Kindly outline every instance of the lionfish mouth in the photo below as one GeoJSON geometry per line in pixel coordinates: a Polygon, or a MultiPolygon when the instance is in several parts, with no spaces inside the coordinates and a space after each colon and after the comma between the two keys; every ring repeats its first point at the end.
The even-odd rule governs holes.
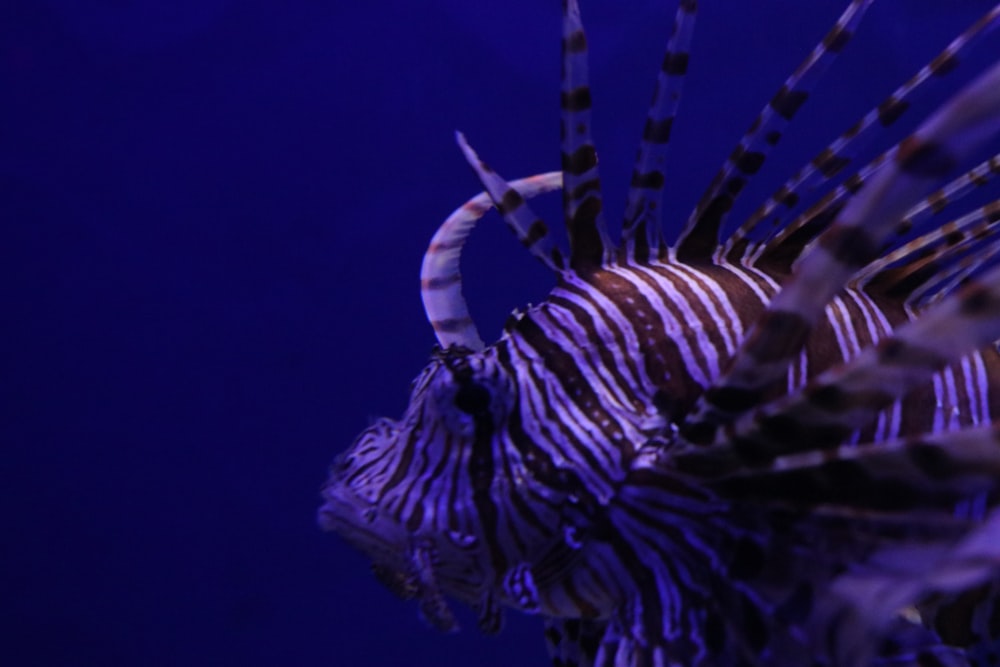
{"type": "Polygon", "coordinates": [[[433,545],[426,540],[408,534],[404,536],[395,531],[398,541],[387,537],[395,534],[381,526],[376,508],[359,509],[358,505],[342,498],[334,487],[323,490],[326,501],[318,511],[318,523],[323,530],[336,533],[372,558],[372,570],[377,580],[403,600],[418,599],[421,617],[432,627],[443,632],[454,632],[460,628],[446,600],[434,569],[435,558],[433,545]]]}
{"type": "Polygon", "coordinates": [[[354,497],[342,486],[331,482],[323,490],[324,502],[317,512],[317,523],[323,531],[335,533],[372,558],[376,562],[390,569],[400,569],[404,567],[401,546],[407,540],[380,519],[379,512],[373,504],[365,503],[354,497]]]}

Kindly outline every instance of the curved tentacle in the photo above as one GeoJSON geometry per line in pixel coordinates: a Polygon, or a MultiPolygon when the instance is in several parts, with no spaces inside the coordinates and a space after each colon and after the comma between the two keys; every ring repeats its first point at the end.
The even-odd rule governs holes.
{"type": "MultiPolygon", "coordinates": [[[[462,346],[474,351],[483,350],[484,344],[470,315],[461,288],[460,257],[465,241],[481,217],[494,206],[487,192],[481,192],[458,208],[443,222],[435,233],[424,256],[421,268],[421,294],[425,312],[441,347],[462,346]]],[[[562,185],[562,172],[554,171],[535,175],[511,182],[510,186],[526,199],[559,189],[562,185]]]]}
{"type": "Polygon", "coordinates": [[[547,224],[532,211],[523,198],[507,181],[478,157],[461,132],[456,132],[456,139],[467,161],[479,178],[482,184],[510,229],[514,232],[518,239],[533,255],[558,274],[564,273],[567,269],[565,257],[549,236],[547,224]]]}

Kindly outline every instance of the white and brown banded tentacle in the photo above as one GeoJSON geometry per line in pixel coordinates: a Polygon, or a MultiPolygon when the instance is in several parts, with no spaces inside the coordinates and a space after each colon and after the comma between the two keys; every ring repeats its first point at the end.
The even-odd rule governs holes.
{"type": "Polygon", "coordinates": [[[563,37],[562,41],[563,73],[561,96],[561,136],[564,214],[570,245],[569,265],[576,270],[593,269],[609,263],[613,246],[608,235],[604,220],[597,154],[591,135],[591,91],[588,83],[587,42],[581,21],[577,0],[563,0],[563,37]]]}
{"type": "Polygon", "coordinates": [[[873,286],[878,292],[909,299],[917,288],[925,284],[955,261],[960,255],[968,252],[971,246],[992,237],[997,231],[996,226],[1000,219],[1000,199],[966,214],[931,231],[879,258],[864,268],[849,283],[856,289],[868,289],[873,286]]]}
{"type": "Polygon", "coordinates": [[[456,139],[467,161],[476,174],[509,228],[513,231],[520,242],[539,260],[558,274],[562,274],[567,268],[564,256],[549,235],[547,226],[543,220],[535,214],[527,204],[523,196],[496,172],[478,157],[461,132],[456,132],[456,139]]]}
{"type": "Polygon", "coordinates": [[[940,511],[951,514],[962,501],[994,486],[1000,475],[1000,422],[960,430],[781,455],[763,467],[740,467],[710,483],[724,498],[779,503],[802,509],[812,509],[819,505],[863,508],[873,511],[888,511],[905,503],[908,511],[919,509],[940,511]]]}
{"type": "MultiPolygon", "coordinates": [[[[957,219],[950,221],[882,256],[865,267],[850,281],[851,285],[862,289],[876,281],[882,290],[891,289],[898,294],[900,289],[889,285],[898,285],[917,271],[924,273],[930,271],[931,265],[938,266],[970,238],[977,237],[1000,217],[1000,201],[990,203],[957,219]]],[[[1000,174],[1000,154],[996,154],[926,197],[923,201],[909,210],[900,222],[899,231],[903,233],[920,225],[933,216],[939,214],[977,187],[985,186],[995,175],[1000,174]]]]}
{"type": "Polygon", "coordinates": [[[873,174],[886,162],[894,157],[897,147],[894,146],[876,157],[868,164],[824,196],[804,212],[761,242],[753,244],[735,243],[727,246],[723,254],[733,252],[733,257],[740,255],[740,262],[748,266],[766,267],[771,270],[788,271],[803,252],[834,220],[849,198],[859,191],[873,174]],[[744,244],[747,249],[740,254],[740,247],[744,244]]]}
{"type": "Polygon", "coordinates": [[[780,140],[782,132],[807,99],[812,88],[850,39],[873,0],[852,0],[831,29],[789,77],[780,89],[762,110],[726,161],[690,215],[675,245],[677,258],[682,261],[691,262],[708,260],[718,251],[720,229],[736,198],[751,178],[762,166],[768,153],[780,140]]]}
{"type": "Polygon", "coordinates": [[[986,265],[996,264],[995,258],[1000,254],[1000,231],[994,226],[987,231],[984,239],[975,239],[975,245],[963,256],[951,262],[940,271],[940,275],[934,276],[913,292],[906,305],[912,309],[924,308],[951,294],[965,283],[969,277],[977,273],[986,265]]]}
{"type": "MultiPolygon", "coordinates": [[[[481,192],[458,208],[443,222],[435,233],[424,256],[421,269],[421,294],[427,318],[434,330],[439,345],[445,349],[451,346],[462,346],[474,351],[483,350],[484,344],[470,315],[462,291],[460,259],[463,246],[475,225],[495,205],[487,192],[481,192]]],[[[510,186],[526,199],[562,188],[562,172],[556,171],[532,176],[512,182],[510,186]]]]}
{"type": "Polygon", "coordinates": [[[665,181],[666,154],[674,119],[679,105],[683,83],[687,72],[690,48],[697,10],[697,0],[681,0],[676,13],[673,29],[661,64],[651,105],[648,112],[631,179],[624,218],[622,237],[630,259],[641,263],[657,256],[663,245],[661,205],[665,181]]]}
{"type": "Polygon", "coordinates": [[[819,237],[810,252],[797,263],[794,275],[757,320],[734,359],[729,371],[700,398],[683,430],[691,442],[706,443],[714,441],[718,427],[751,410],[760,402],[762,391],[783,376],[832,297],[841,290],[854,273],[877,257],[880,249],[896,229],[902,216],[935,184],[948,176],[962,160],[1000,131],[1000,64],[996,64],[947,102],[898,147],[893,160],[875,173],[860,193],[848,201],[834,224],[819,237]]]}
{"type": "Polygon", "coordinates": [[[803,451],[835,448],[857,429],[871,422],[879,412],[930,380],[937,373],[1000,338],[1000,268],[993,268],[969,283],[953,296],[945,299],[847,363],[818,375],[799,391],[775,400],[743,415],[719,433],[719,438],[707,449],[694,449],[689,456],[679,455],[677,464],[687,471],[720,475],[739,468],[770,465],[777,458],[803,451]]]}
{"type": "Polygon", "coordinates": [[[905,215],[900,224],[902,231],[914,228],[933,216],[942,212],[948,207],[961,199],[975,188],[985,185],[994,177],[1000,173],[1000,153],[981,163],[961,176],[955,179],[929,195],[919,204],[912,209],[905,215]]]}
{"type": "Polygon", "coordinates": [[[1000,24],[1000,5],[997,5],[956,38],[933,59],[819,153],[776,191],[733,233],[727,243],[726,253],[739,246],[765,219],[778,226],[780,219],[774,214],[780,207],[790,211],[800,203],[804,191],[815,188],[831,180],[851,163],[872,135],[879,130],[893,125],[911,106],[915,95],[924,83],[930,80],[943,77],[955,69],[966,52],[1000,24]]]}

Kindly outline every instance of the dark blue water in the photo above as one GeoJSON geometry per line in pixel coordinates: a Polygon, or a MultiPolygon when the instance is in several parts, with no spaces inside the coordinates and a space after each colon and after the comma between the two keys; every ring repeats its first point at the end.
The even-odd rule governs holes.
{"type": "MultiPolygon", "coordinates": [[[[558,3],[523,0],[493,3],[452,0],[357,2],[232,0],[118,1],[8,0],[0,10],[0,495],[0,665],[53,667],[199,665],[546,665],[538,621],[514,616],[500,638],[480,638],[468,614],[461,635],[438,636],[372,579],[364,558],[316,527],[314,515],[327,464],[373,416],[402,412],[409,382],[423,364],[434,340],[420,310],[417,277],[422,251],[441,218],[479,188],[451,140],[460,127],[485,158],[511,179],[558,165],[558,3]]],[[[675,227],[755,114],[840,11],[841,0],[704,2],[673,155],[668,205],[675,227]]],[[[932,55],[992,2],[910,0],[881,3],[782,144],[762,185],[751,188],[743,211],[932,55]]],[[[592,1],[582,3],[591,38],[596,133],[611,213],[621,210],[627,174],[672,13],[660,0],[592,1]]],[[[485,337],[494,336],[511,307],[543,297],[550,281],[494,218],[473,236],[466,262],[467,294],[485,337]]],[[[950,80],[924,98],[930,104],[954,86],[950,80]]]]}

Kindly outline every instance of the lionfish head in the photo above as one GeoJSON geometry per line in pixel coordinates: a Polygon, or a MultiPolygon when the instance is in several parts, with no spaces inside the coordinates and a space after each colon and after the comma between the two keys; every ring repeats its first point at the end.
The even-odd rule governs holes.
{"type": "Polygon", "coordinates": [[[424,618],[438,629],[451,630],[457,626],[443,599],[445,594],[470,603],[480,603],[489,596],[493,565],[485,543],[478,504],[490,502],[494,440],[510,406],[513,389],[491,351],[477,353],[455,346],[436,353],[414,382],[408,406],[401,420],[379,419],[361,433],[350,448],[335,460],[322,493],[325,502],[319,510],[320,527],[337,533],[372,558],[375,575],[401,598],[419,598],[424,618]]]}

